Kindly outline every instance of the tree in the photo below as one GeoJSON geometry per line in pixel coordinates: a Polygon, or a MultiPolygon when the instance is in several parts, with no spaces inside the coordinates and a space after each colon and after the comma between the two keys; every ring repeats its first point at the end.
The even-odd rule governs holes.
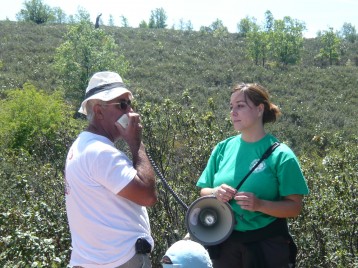
{"type": "Polygon", "coordinates": [[[211,30],[212,28],[213,35],[217,37],[218,36],[222,36],[228,34],[228,30],[226,26],[225,27],[222,21],[222,20],[217,19],[217,20],[213,22],[210,26],[211,30]]]}
{"type": "Polygon", "coordinates": [[[22,21],[27,21],[27,22],[31,21],[36,23],[37,24],[42,24],[48,22],[54,21],[55,17],[52,10],[48,5],[44,4],[42,0],[28,0],[30,1],[26,1],[22,4],[25,6],[25,9],[21,9],[19,13],[16,14],[16,16],[17,20],[22,21]]]}
{"type": "Polygon", "coordinates": [[[149,27],[146,21],[144,20],[142,20],[139,25],[139,28],[148,28],[149,27]]]}
{"type": "Polygon", "coordinates": [[[274,25],[275,21],[272,13],[270,12],[272,11],[267,10],[265,13],[265,21],[264,30],[267,32],[269,32],[273,30],[274,25]]]}
{"type": "Polygon", "coordinates": [[[110,14],[109,17],[108,26],[112,26],[111,27],[115,26],[113,15],[110,14]]]}
{"type": "Polygon", "coordinates": [[[124,28],[129,27],[128,19],[124,16],[122,16],[124,15],[120,16],[121,22],[121,27],[126,27],[124,28]]]}
{"type": "MultiPolygon", "coordinates": [[[[78,7],[77,12],[75,15],[72,15],[72,14],[68,16],[68,23],[70,24],[74,24],[78,23],[82,21],[90,21],[90,16],[89,12],[85,9],[81,7],[78,7]]],[[[103,24],[102,20],[100,20],[99,23],[102,24],[103,24]]]]}
{"type": "Polygon", "coordinates": [[[265,14],[266,19],[265,24],[261,27],[255,23],[255,19],[247,17],[239,22],[239,32],[242,36],[246,36],[248,39],[248,56],[254,61],[257,66],[261,60],[262,66],[265,66],[267,60],[271,59],[284,65],[293,64],[297,63],[300,59],[303,46],[303,35],[302,33],[305,28],[304,24],[287,16],[282,20],[274,20],[272,13],[268,10],[265,14]]]}
{"type": "Polygon", "coordinates": [[[89,79],[96,71],[109,70],[117,72],[124,76],[129,68],[129,63],[125,60],[124,56],[120,54],[119,48],[112,37],[108,35],[101,29],[95,29],[90,21],[85,20],[71,27],[65,38],[66,41],[57,49],[55,57],[55,68],[58,72],[60,76],[63,88],[65,89],[66,96],[78,108],[84,95],[84,91],[87,85],[89,79]]]}
{"type": "Polygon", "coordinates": [[[227,27],[224,26],[222,21],[218,19],[217,20],[213,22],[210,26],[201,26],[199,31],[205,34],[212,34],[216,37],[225,35],[229,32],[228,31],[227,27]]]}
{"type": "Polygon", "coordinates": [[[301,57],[301,53],[303,46],[303,31],[305,28],[305,24],[293,19],[287,15],[283,20],[275,20],[273,30],[269,32],[270,34],[270,38],[272,58],[279,63],[286,65],[291,64],[295,64],[299,61],[301,57]]]}
{"type": "Polygon", "coordinates": [[[56,7],[52,9],[54,17],[54,21],[55,23],[59,23],[62,24],[67,22],[67,16],[65,12],[59,7],[56,7]]]}
{"type": "Polygon", "coordinates": [[[185,30],[188,31],[193,31],[193,26],[191,20],[190,20],[188,21],[187,21],[185,30]]]}
{"type": "Polygon", "coordinates": [[[77,14],[75,14],[74,19],[74,23],[78,23],[82,21],[90,21],[90,16],[89,12],[85,9],[81,7],[79,7],[77,11],[77,14]]]}
{"type": "Polygon", "coordinates": [[[206,26],[201,26],[200,28],[200,32],[206,34],[211,34],[212,33],[212,29],[210,27],[206,26]]]}
{"type": "Polygon", "coordinates": [[[184,20],[181,18],[179,21],[179,27],[178,25],[179,29],[179,30],[183,31],[185,26],[184,20]]]}
{"type": "Polygon", "coordinates": [[[252,29],[248,32],[247,37],[247,44],[248,53],[250,57],[255,63],[257,66],[261,60],[262,67],[263,66],[264,67],[267,59],[267,55],[269,50],[270,44],[269,39],[269,35],[267,32],[261,31],[258,25],[252,25],[252,29]]]}
{"type": "MultiPolygon", "coordinates": [[[[193,29],[193,28],[192,24],[190,20],[186,22],[181,18],[179,21],[178,25],[178,29],[181,31],[192,31],[193,29]]],[[[174,25],[173,28],[174,30],[174,25]]]]}
{"type": "Polygon", "coordinates": [[[163,8],[158,8],[153,11],[151,11],[151,15],[149,21],[149,25],[148,23],[149,28],[166,28],[167,26],[166,24],[167,16],[163,8]]]}
{"type": "Polygon", "coordinates": [[[246,37],[251,31],[255,30],[256,27],[258,27],[256,23],[256,19],[255,18],[246,16],[243,20],[242,18],[238,24],[237,23],[238,33],[241,35],[239,36],[246,37]]]}
{"type": "Polygon", "coordinates": [[[326,59],[329,63],[329,65],[333,65],[333,63],[338,61],[339,59],[339,53],[341,41],[336,32],[335,34],[332,27],[330,27],[328,31],[323,31],[322,34],[319,38],[322,46],[319,53],[316,57],[317,58],[322,60],[326,59]]]}
{"type": "Polygon", "coordinates": [[[344,23],[341,30],[341,35],[343,39],[349,42],[353,43],[357,40],[358,36],[356,30],[356,28],[350,23],[344,23]]]}

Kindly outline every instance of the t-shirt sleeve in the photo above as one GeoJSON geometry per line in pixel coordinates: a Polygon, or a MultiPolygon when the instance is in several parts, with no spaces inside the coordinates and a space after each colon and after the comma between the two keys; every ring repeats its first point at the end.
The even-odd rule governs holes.
{"type": "Polygon", "coordinates": [[[104,150],[97,156],[97,160],[94,162],[93,169],[93,179],[106,188],[115,194],[121,191],[129,182],[133,180],[137,172],[129,158],[122,152],[115,149],[111,148],[104,150]]]}
{"type": "Polygon", "coordinates": [[[304,176],[300,167],[299,162],[295,155],[291,153],[283,159],[279,166],[278,171],[279,187],[279,191],[281,196],[285,196],[295,194],[300,194],[305,195],[309,193],[308,187],[304,176]]]}
{"type": "Polygon", "coordinates": [[[201,187],[199,188],[204,188],[209,187],[207,188],[212,188],[214,187],[213,183],[214,179],[214,176],[216,172],[217,163],[218,159],[217,160],[219,150],[219,146],[216,146],[213,151],[211,155],[204,170],[198,180],[196,186],[201,187]]]}

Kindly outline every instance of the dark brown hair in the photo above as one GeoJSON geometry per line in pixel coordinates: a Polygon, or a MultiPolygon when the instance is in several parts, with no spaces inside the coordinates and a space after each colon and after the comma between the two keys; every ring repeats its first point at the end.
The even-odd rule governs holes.
{"type": "Polygon", "coordinates": [[[278,106],[277,106],[270,101],[270,98],[267,89],[260,85],[255,83],[251,83],[245,84],[246,83],[241,83],[234,86],[232,92],[233,93],[237,91],[240,91],[244,93],[245,99],[247,98],[251,100],[254,104],[256,106],[260,105],[261,103],[264,105],[263,120],[263,124],[271,122],[275,122],[277,118],[281,115],[281,112],[278,106]]]}

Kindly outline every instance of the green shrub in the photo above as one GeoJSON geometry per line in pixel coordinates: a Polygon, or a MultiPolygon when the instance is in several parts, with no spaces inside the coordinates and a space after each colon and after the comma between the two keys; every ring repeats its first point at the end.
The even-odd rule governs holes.
{"type": "Polygon", "coordinates": [[[0,267],[66,267],[69,259],[70,245],[70,239],[64,203],[64,180],[61,172],[50,164],[44,164],[23,150],[2,151],[0,155],[2,160],[0,163],[0,184],[2,189],[7,189],[0,195],[0,234],[1,232],[0,243],[1,250],[0,257],[0,267]]]}
{"type": "Polygon", "coordinates": [[[322,139],[316,138],[313,142],[320,143],[319,148],[325,152],[320,152],[321,156],[314,156],[314,152],[310,157],[302,157],[301,161],[304,173],[308,181],[310,193],[305,199],[304,209],[302,215],[297,220],[292,223],[292,229],[296,235],[296,239],[300,249],[299,262],[299,267],[357,267],[358,261],[357,257],[358,245],[357,217],[358,205],[358,151],[356,147],[357,141],[356,136],[349,140],[344,140],[338,135],[328,135],[328,142],[322,148],[322,139]]]}
{"type": "Polygon", "coordinates": [[[3,190],[0,196],[0,249],[0,267],[66,267],[68,263],[70,250],[70,239],[64,202],[64,182],[63,173],[67,150],[83,125],[81,121],[73,119],[71,107],[64,102],[59,92],[49,95],[36,89],[27,83],[22,90],[13,90],[6,92],[5,97],[1,102],[0,120],[3,127],[0,131],[1,140],[0,165],[0,186],[3,190]]]}

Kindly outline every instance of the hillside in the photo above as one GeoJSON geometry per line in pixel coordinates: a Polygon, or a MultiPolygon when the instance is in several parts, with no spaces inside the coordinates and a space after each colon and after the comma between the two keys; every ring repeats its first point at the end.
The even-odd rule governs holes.
{"type": "MultiPolygon", "coordinates": [[[[268,88],[274,101],[282,108],[283,115],[279,123],[271,127],[280,138],[289,143],[298,151],[302,150],[303,142],[315,136],[327,132],[343,131],[345,137],[357,132],[356,117],[358,98],[357,88],[358,82],[358,44],[348,44],[342,52],[339,66],[318,67],[313,58],[319,51],[319,41],[314,39],[305,40],[301,64],[284,68],[273,67],[265,68],[254,65],[245,55],[245,39],[232,34],[222,37],[217,37],[199,32],[187,32],[163,29],[143,29],[107,27],[104,30],[114,37],[126,59],[131,63],[131,71],[124,77],[134,92],[139,89],[145,90],[138,100],[158,103],[167,98],[175,100],[181,97],[184,90],[188,90],[193,101],[198,107],[207,105],[208,98],[212,97],[217,108],[216,115],[220,120],[228,116],[228,99],[231,86],[236,82],[259,82],[268,88]]],[[[21,88],[25,82],[29,82],[42,89],[50,92],[58,87],[58,77],[51,67],[56,48],[62,43],[67,29],[65,25],[40,25],[3,21],[0,24],[0,56],[1,68],[0,75],[1,89],[21,88]]]]}
{"type": "MultiPolygon", "coordinates": [[[[257,82],[269,88],[274,103],[281,108],[283,115],[278,122],[267,126],[270,131],[294,150],[298,157],[310,191],[304,202],[302,213],[296,218],[288,220],[292,234],[299,248],[297,267],[358,267],[357,252],[357,187],[358,152],[357,148],[358,64],[358,44],[343,44],[339,63],[333,67],[314,59],[321,47],[318,39],[305,39],[301,62],[297,65],[281,67],[271,61],[264,67],[254,65],[246,56],[247,41],[235,34],[218,37],[200,32],[187,32],[163,29],[102,28],[112,36],[131,67],[128,73],[122,75],[135,96],[143,125],[143,139],[150,154],[169,184],[186,204],[190,204],[200,196],[196,183],[215,144],[220,140],[234,134],[229,118],[230,89],[235,82],[257,82]]],[[[78,108],[71,99],[62,99],[59,76],[52,67],[56,50],[65,40],[67,25],[40,25],[1,21],[0,26],[0,135],[0,188],[5,190],[0,193],[0,267],[67,267],[71,249],[71,242],[64,202],[65,177],[64,164],[69,146],[87,122],[75,113],[78,108]]],[[[157,186],[159,200],[156,205],[148,209],[152,232],[156,245],[151,255],[154,268],[159,268],[161,258],[168,246],[188,233],[184,223],[185,212],[158,177],[157,186]]],[[[120,150],[126,150],[126,144],[119,142],[120,150]]]]}

